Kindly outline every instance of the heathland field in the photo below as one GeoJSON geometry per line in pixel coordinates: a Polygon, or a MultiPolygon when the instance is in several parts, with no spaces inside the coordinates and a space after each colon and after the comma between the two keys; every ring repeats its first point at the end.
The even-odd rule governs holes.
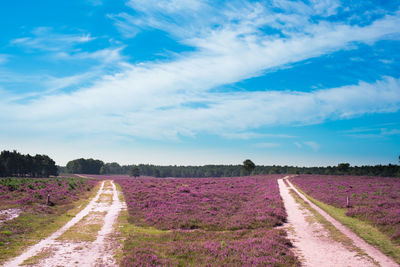
{"type": "Polygon", "coordinates": [[[48,178],[44,179],[8,178],[0,179],[0,259],[3,266],[25,264],[32,266],[67,266],[70,261],[76,265],[131,266],[299,266],[303,264],[314,266],[330,266],[348,263],[361,266],[396,266],[399,262],[399,234],[400,180],[393,178],[340,176],[307,176],[265,175],[222,178],[168,178],[80,175],[80,178],[48,178]],[[327,212],[333,219],[328,218],[323,211],[327,212]],[[366,237],[365,228],[371,234],[366,237]]]}
{"type": "Polygon", "coordinates": [[[216,266],[227,265],[235,266],[242,265],[275,265],[288,266],[299,265],[299,261],[291,250],[291,244],[287,238],[284,230],[275,228],[285,223],[286,215],[277,182],[277,175],[267,177],[182,179],[122,179],[115,181],[120,184],[124,193],[129,213],[128,222],[134,222],[133,231],[128,234],[124,249],[123,265],[184,265],[203,266],[208,264],[216,266]]]}

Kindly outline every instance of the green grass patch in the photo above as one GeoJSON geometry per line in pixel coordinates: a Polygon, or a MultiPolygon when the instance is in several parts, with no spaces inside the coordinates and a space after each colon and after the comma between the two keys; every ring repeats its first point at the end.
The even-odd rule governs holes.
{"type": "Polygon", "coordinates": [[[51,248],[48,248],[44,249],[40,252],[34,256],[29,258],[28,259],[24,261],[22,265],[35,265],[39,264],[42,259],[45,259],[50,257],[54,254],[52,249],[51,248]]]}
{"type": "Polygon", "coordinates": [[[101,228],[104,223],[104,218],[107,212],[91,212],[87,215],[75,225],[69,229],[58,238],[58,240],[78,242],[91,242],[95,241],[97,237],[97,233],[101,230],[101,228]]]}
{"type": "MultiPolygon", "coordinates": [[[[133,224],[129,222],[129,214],[127,210],[122,210],[119,215],[116,226],[117,231],[115,234],[117,235],[116,239],[120,241],[120,245],[115,255],[117,262],[120,263],[123,258],[125,253],[136,246],[142,247],[143,243],[153,240],[153,241],[157,242],[160,236],[171,231],[160,230],[156,228],[152,227],[141,227],[133,224]]],[[[115,184],[117,189],[119,200],[122,202],[126,202],[121,188],[119,184],[115,184]]]]}
{"type": "Polygon", "coordinates": [[[97,203],[102,203],[106,204],[111,205],[113,201],[113,194],[111,193],[103,193],[99,196],[99,200],[98,198],[97,203]]]}
{"type": "Polygon", "coordinates": [[[346,209],[338,208],[332,206],[319,201],[312,197],[306,194],[301,190],[297,186],[296,188],[303,194],[313,203],[319,207],[351,230],[368,243],[376,247],[383,253],[389,256],[395,260],[400,265],[400,247],[393,243],[388,236],[379,231],[376,227],[369,223],[346,215],[346,209]]]}
{"type": "Polygon", "coordinates": [[[169,230],[162,230],[152,227],[145,227],[137,226],[128,222],[129,216],[128,212],[126,211],[121,211],[120,215],[118,219],[118,223],[120,231],[125,235],[139,234],[152,235],[158,235],[170,232],[169,230]]]}
{"type": "Polygon", "coordinates": [[[96,194],[99,188],[98,184],[91,192],[89,192],[79,200],[69,204],[52,207],[52,213],[46,213],[24,212],[20,214],[20,216],[10,221],[5,222],[0,228],[0,264],[4,263],[7,260],[17,256],[28,247],[36,244],[41,240],[49,236],[63,226],[73,217],[86,207],[89,202],[96,194]]]}

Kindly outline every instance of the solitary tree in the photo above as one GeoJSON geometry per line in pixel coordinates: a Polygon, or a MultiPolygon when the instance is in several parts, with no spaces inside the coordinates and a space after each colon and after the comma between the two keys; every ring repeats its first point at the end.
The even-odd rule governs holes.
{"type": "Polygon", "coordinates": [[[247,159],[243,162],[242,169],[242,174],[247,175],[251,173],[255,168],[255,164],[249,159],[247,159]]]}
{"type": "Polygon", "coordinates": [[[338,164],[337,168],[339,172],[343,174],[348,172],[350,168],[350,164],[348,163],[341,163],[339,164],[338,164]]]}
{"type": "Polygon", "coordinates": [[[140,176],[140,169],[136,166],[135,166],[131,168],[130,172],[130,176],[136,177],[135,178],[140,176]]]}

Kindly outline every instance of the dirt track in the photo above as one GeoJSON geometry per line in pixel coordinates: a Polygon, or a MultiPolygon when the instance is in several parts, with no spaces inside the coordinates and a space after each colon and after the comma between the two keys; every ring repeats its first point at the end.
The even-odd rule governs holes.
{"type": "Polygon", "coordinates": [[[305,266],[377,266],[377,264],[384,267],[389,266],[398,266],[394,261],[361,239],[348,229],[312,203],[303,195],[286,179],[289,186],[284,183],[283,179],[279,179],[278,182],[282,199],[283,199],[288,216],[288,224],[284,227],[288,228],[288,232],[289,236],[293,242],[297,253],[304,263],[305,266]],[[356,251],[332,239],[325,228],[313,218],[313,214],[296,202],[293,196],[289,193],[290,189],[297,193],[300,197],[342,233],[348,237],[353,246],[367,255],[361,255],[356,251]]]}
{"type": "Polygon", "coordinates": [[[84,209],[80,212],[69,222],[49,237],[28,249],[19,256],[4,264],[3,266],[18,266],[24,262],[30,266],[117,266],[114,257],[114,250],[115,240],[113,240],[114,225],[118,217],[120,211],[124,208],[124,204],[119,200],[117,190],[115,184],[111,181],[103,181],[97,194],[84,209]]]}

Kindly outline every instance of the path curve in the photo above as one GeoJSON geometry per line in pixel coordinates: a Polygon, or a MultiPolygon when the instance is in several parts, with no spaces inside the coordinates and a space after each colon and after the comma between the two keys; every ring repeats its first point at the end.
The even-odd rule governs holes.
{"type": "Polygon", "coordinates": [[[26,260],[46,250],[52,250],[51,256],[43,259],[34,266],[116,266],[113,253],[113,249],[109,247],[110,242],[106,242],[107,240],[114,231],[114,225],[120,212],[124,208],[124,204],[119,199],[117,190],[113,181],[110,181],[112,189],[104,187],[106,181],[102,181],[100,188],[96,195],[85,208],[81,211],[72,219],[61,228],[51,235],[37,244],[29,248],[19,256],[5,263],[3,266],[12,267],[21,265],[26,260]],[[98,233],[94,242],[79,243],[67,242],[56,239],[62,236],[68,230],[82,220],[86,216],[95,212],[101,212],[106,212],[101,229],[98,233]],[[102,203],[100,196],[103,194],[112,194],[112,204],[102,203]]]}

